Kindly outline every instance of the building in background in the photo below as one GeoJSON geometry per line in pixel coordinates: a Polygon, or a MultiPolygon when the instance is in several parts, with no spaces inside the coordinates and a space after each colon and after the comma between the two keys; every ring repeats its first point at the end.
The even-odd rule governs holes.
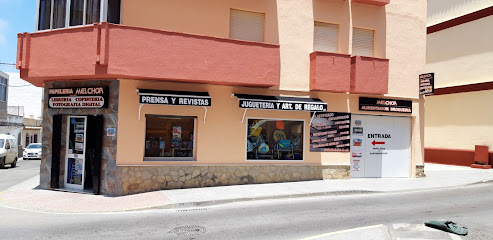
{"type": "Polygon", "coordinates": [[[22,136],[22,147],[24,148],[28,146],[29,144],[34,143],[41,143],[42,130],[41,123],[41,119],[35,119],[33,115],[32,115],[28,118],[24,118],[24,126],[22,136]]]}
{"type": "Polygon", "coordinates": [[[164,189],[357,177],[415,177],[423,174],[423,100],[419,98],[418,75],[424,71],[426,30],[426,0],[323,0],[303,1],[281,0],[240,0],[86,1],[81,5],[68,1],[38,0],[36,33],[19,33],[17,66],[21,78],[39,87],[44,87],[43,132],[43,152],[40,183],[42,188],[65,188],[111,195],[122,195],[164,189]]]}
{"type": "Polygon", "coordinates": [[[427,57],[426,72],[433,72],[435,77],[435,93],[431,96],[426,96],[425,129],[425,161],[429,162],[469,166],[475,163],[475,154],[483,156],[481,162],[486,165],[491,161],[493,153],[487,151],[493,149],[493,113],[490,109],[490,105],[493,101],[493,31],[491,31],[493,24],[493,4],[491,0],[475,0],[471,1],[453,0],[428,0],[427,57]]]}
{"type": "MultiPolygon", "coordinates": [[[[0,71],[0,134],[4,134],[11,135],[15,137],[15,143],[19,150],[19,152],[22,152],[21,140],[22,132],[24,125],[23,109],[18,107],[8,107],[9,83],[9,75],[5,73],[0,71]]],[[[21,156],[21,153],[18,155],[21,156]]]]}

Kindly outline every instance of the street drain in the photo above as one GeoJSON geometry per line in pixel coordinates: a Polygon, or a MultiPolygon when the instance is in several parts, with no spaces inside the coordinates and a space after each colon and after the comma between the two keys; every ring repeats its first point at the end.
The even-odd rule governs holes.
{"type": "Polygon", "coordinates": [[[203,227],[199,226],[191,225],[193,226],[182,226],[176,227],[168,231],[168,233],[175,234],[181,236],[192,236],[202,234],[207,232],[207,229],[203,227]]]}
{"type": "Polygon", "coordinates": [[[208,210],[208,208],[185,208],[183,209],[179,209],[175,211],[178,212],[188,212],[197,211],[201,211],[208,210]]]}

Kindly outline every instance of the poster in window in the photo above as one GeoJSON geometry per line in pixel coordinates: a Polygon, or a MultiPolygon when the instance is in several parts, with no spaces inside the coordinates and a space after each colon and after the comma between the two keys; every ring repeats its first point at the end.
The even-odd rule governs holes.
{"type": "Polygon", "coordinates": [[[350,129],[351,115],[350,113],[328,112],[319,112],[315,113],[312,113],[313,119],[310,126],[310,152],[349,152],[350,148],[350,129]]]}
{"type": "Polygon", "coordinates": [[[76,138],[75,141],[78,142],[83,142],[83,134],[76,134],[76,138]]]}
{"type": "Polygon", "coordinates": [[[182,128],[179,126],[173,126],[173,132],[172,136],[173,138],[177,138],[181,139],[182,137],[182,128]]]}

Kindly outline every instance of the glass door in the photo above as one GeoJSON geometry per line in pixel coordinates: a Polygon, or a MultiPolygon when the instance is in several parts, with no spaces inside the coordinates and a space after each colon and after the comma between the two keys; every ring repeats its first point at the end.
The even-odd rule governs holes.
{"type": "Polygon", "coordinates": [[[67,131],[66,155],[65,168],[66,168],[65,175],[65,187],[70,188],[82,190],[84,189],[85,171],[85,162],[86,140],[87,117],[83,116],[68,116],[67,131]]]}

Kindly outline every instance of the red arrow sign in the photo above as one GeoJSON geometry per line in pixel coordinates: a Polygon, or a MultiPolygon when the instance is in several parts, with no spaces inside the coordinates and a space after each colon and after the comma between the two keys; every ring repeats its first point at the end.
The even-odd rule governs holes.
{"type": "Polygon", "coordinates": [[[375,147],[376,144],[385,144],[385,142],[376,142],[374,139],[372,143],[375,147]]]}

